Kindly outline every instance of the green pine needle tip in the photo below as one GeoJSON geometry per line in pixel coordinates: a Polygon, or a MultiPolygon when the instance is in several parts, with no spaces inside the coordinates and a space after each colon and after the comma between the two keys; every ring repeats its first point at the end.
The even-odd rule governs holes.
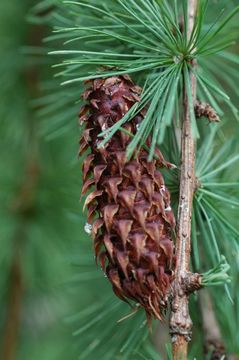
{"type": "Polygon", "coordinates": [[[228,274],[229,270],[230,270],[230,266],[227,261],[225,257],[226,256],[221,255],[221,260],[218,265],[215,266],[215,267],[208,271],[202,274],[202,283],[201,281],[202,286],[213,286],[224,285],[231,282],[231,278],[228,274]]]}

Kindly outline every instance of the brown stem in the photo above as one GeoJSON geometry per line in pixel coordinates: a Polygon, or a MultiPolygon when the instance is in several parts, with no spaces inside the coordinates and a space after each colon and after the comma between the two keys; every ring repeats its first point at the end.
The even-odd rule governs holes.
{"type": "MultiPolygon", "coordinates": [[[[183,360],[188,358],[187,354],[188,350],[188,343],[191,338],[192,323],[189,312],[188,303],[188,294],[182,287],[182,280],[186,277],[190,270],[191,231],[191,220],[193,197],[195,185],[195,142],[193,138],[191,125],[189,99],[187,94],[186,87],[184,87],[184,102],[185,116],[182,129],[181,146],[181,166],[180,193],[178,213],[177,226],[176,253],[176,259],[175,280],[173,286],[173,290],[172,309],[170,323],[170,330],[172,338],[173,348],[173,356],[175,360],[183,360]]],[[[189,39],[193,28],[197,4],[197,0],[188,0],[188,37],[189,39]]],[[[190,80],[193,99],[196,100],[196,78],[190,70],[190,80]]]]}

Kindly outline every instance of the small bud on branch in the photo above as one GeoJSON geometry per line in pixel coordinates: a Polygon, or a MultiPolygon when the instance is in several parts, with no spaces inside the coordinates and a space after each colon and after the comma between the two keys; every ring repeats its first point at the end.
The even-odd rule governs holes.
{"type": "Polygon", "coordinates": [[[195,114],[197,118],[199,118],[203,117],[208,118],[209,122],[220,122],[220,119],[218,115],[214,109],[207,103],[202,102],[198,100],[197,100],[195,104],[195,114]]]}

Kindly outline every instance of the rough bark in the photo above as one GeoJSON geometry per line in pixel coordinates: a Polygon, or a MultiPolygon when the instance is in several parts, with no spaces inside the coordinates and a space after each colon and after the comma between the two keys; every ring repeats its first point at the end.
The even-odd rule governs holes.
{"type": "MultiPolygon", "coordinates": [[[[180,192],[178,213],[177,226],[176,251],[176,259],[175,280],[173,286],[173,290],[172,309],[170,323],[170,330],[172,338],[173,348],[173,356],[175,360],[183,360],[188,358],[187,354],[188,350],[188,343],[191,338],[192,323],[189,312],[188,303],[188,298],[189,294],[183,288],[182,284],[190,271],[191,230],[191,220],[193,197],[195,185],[195,142],[192,134],[189,103],[188,95],[185,88],[184,101],[184,119],[182,128],[181,149],[181,165],[180,192]]],[[[188,31],[188,38],[190,37],[193,27],[197,3],[197,0],[189,0],[188,5],[189,12],[188,15],[189,22],[188,31]]],[[[190,72],[190,81],[194,102],[196,99],[196,79],[192,72],[190,72]]]]}

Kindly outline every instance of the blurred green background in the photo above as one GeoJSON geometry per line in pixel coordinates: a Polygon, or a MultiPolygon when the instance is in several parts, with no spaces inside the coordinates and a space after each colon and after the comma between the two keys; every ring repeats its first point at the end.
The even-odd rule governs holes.
{"type": "Polygon", "coordinates": [[[79,260],[74,259],[74,254],[82,254],[85,235],[82,230],[83,218],[80,213],[79,201],[80,187],[80,168],[77,162],[78,140],[78,132],[77,121],[72,121],[66,135],[50,141],[42,134],[43,117],[47,120],[48,114],[45,114],[40,102],[52,73],[45,52],[41,49],[43,37],[48,33],[48,27],[44,24],[38,26],[27,20],[30,10],[38,3],[33,1],[1,0],[0,5],[0,67],[1,77],[0,100],[0,130],[1,134],[0,167],[1,180],[0,185],[0,231],[1,241],[0,262],[1,266],[0,287],[0,301],[1,359],[7,360],[12,359],[75,359],[76,355],[72,347],[72,327],[64,322],[65,317],[79,310],[86,297],[85,290],[77,284],[76,271],[72,263],[79,260]]]}

